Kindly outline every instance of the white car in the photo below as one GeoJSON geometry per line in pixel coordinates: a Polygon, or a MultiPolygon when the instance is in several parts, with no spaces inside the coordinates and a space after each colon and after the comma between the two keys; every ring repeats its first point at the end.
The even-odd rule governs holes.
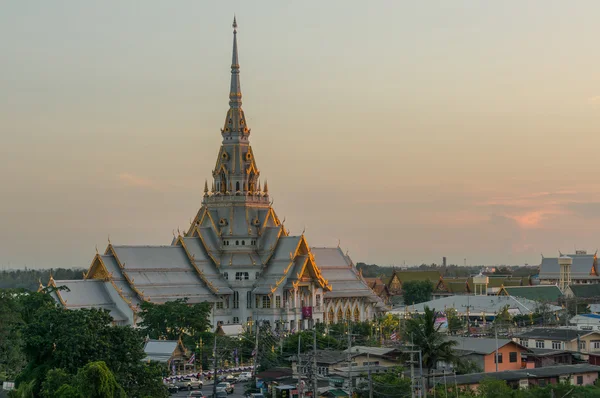
{"type": "Polygon", "coordinates": [[[240,373],[237,379],[238,382],[246,382],[251,381],[252,377],[252,376],[251,372],[243,372],[241,373],[240,373]]]}
{"type": "Polygon", "coordinates": [[[227,382],[222,382],[216,385],[216,391],[217,393],[222,392],[224,392],[228,394],[232,394],[234,391],[234,386],[231,384],[227,382]]]}

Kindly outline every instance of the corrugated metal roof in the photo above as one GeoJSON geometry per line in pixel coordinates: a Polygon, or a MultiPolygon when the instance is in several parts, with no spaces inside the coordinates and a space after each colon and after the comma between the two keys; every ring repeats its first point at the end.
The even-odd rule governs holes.
{"type": "Polygon", "coordinates": [[[559,288],[555,285],[538,285],[534,286],[512,286],[514,287],[506,286],[504,288],[509,295],[512,296],[529,299],[529,300],[545,302],[557,302],[562,293],[559,288]]]}

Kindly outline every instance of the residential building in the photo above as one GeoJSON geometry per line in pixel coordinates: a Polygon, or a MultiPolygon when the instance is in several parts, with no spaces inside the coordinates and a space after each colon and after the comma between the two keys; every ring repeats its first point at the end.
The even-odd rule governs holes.
{"type": "MultiPolygon", "coordinates": [[[[366,367],[371,366],[381,366],[386,367],[397,366],[399,365],[402,352],[396,348],[384,347],[351,346],[350,351],[353,355],[353,361],[358,366],[366,367]]],[[[348,349],[343,351],[348,354],[348,349]]]]}
{"type": "MultiPolygon", "coordinates": [[[[352,367],[359,366],[354,360],[355,357],[360,356],[360,354],[351,353],[350,356],[346,352],[338,350],[316,350],[316,356],[317,372],[319,376],[325,377],[334,372],[334,367],[343,365],[347,367],[349,356],[352,363],[352,367]]],[[[310,373],[310,370],[313,365],[313,351],[304,354],[300,354],[300,364],[298,367],[298,356],[294,355],[289,358],[293,372],[293,374],[297,376],[299,370],[301,375],[305,375],[310,373]]]]}
{"type": "Polygon", "coordinates": [[[572,284],[567,287],[563,295],[567,298],[574,298],[588,300],[592,300],[600,303],[600,284],[572,284]]]}
{"type": "MultiPolygon", "coordinates": [[[[470,337],[461,337],[449,336],[447,340],[452,340],[458,342],[454,349],[461,358],[469,360],[473,362],[484,372],[491,372],[522,369],[522,355],[528,352],[527,348],[509,339],[476,338],[470,337]],[[496,366],[496,351],[498,354],[497,367],[496,366]]],[[[445,364],[440,364],[437,369],[452,368],[451,365],[445,364]]]]}
{"type": "MultiPolygon", "coordinates": [[[[451,308],[456,309],[459,316],[467,316],[472,319],[480,317],[493,318],[502,310],[508,306],[508,312],[513,315],[528,315],[534,313],[540,304],[540,303],[526,299],[517,299],[511,296],[485,296],[457,295],[442,298],[400,308],[396,308],[390,312],[394,314],[402,315],[406,313],[423,313],[425,307],[441,311],[451,308]]],[[[560,306],[548,305],[548,310],[554,312],[563,310],[560,306]]]]}
{"type": "Polygon", "coordinates": [[[163,363],[167,363],[174,360],[177,366],[183,366],[187,359],[186,351],[187,351],[180,340],[157,340],[147,339],[144,346],[144,351],[146,355],[143,361],[153,361],[163,363]]]}
{"type": "Polygon", "coordinates": [[[445,379],[436,381],[441,384],[446,383],[449,385],[456,385],[460,388],[465,389],[469,388],[473,390],[477,389],[481,381],[487,378],[492,378],[506,381],[508,385],[516,389],[526,389],[535,386],[543,387],[550,384],[555,384],[567,382],[577,386],[593,385],[598,378],[598,374],[600,371],[600,366],[585,363],[583,364],[543,367],[530,369],[512,370],[494,373],[476,373],[461,375],[448,375],[445,379]]]}
{"type": "Polygon", "coordinates": [[[391,295],[387,286],[381,278],[363,278],[371,290],[377,294],[386,305],[390,303],[390,299],[391,295]]]}
{"type": "Polygon", "coordinates": [[[523,361],[526,368],[535,368],[560,365],[570,365],[576,362],[575,359],[575,353],[565,350],[560,350],[536,348],[528,348],[528,351],[522,354],[523,361]]]}
{"type": "Polygon", "coordinates": [[[514,335],[513,340],[525,347],[558,350],[568,350],[586,355],[592,353],[600,353],[600,332],[594,331],[579,330],[572,328],[534,328],[534,329],[514,335]]]}
{"type": "Polygon", "coordinates": [[[186,298],[190,304],[204,302],[212,303],[212,323],[215,327],[227,324],[250,325],[256,320],[284,330],[294,331],[312,327],[315,322],[358,321],[370,320],[386,309],[385,305],[360,276],[352,260],[338,247],[316,248],[310,246],[304,234],[292,236],[274,210],[267,182],[259,179],[261,174],[249,140],[250,130],[242,105],[237,39],[237,25],[234,20],[229,106],[221,133],[222,141],[211,177],[211,182],[205,181],[201,207],[193,218],[187,231],[177,231],[170,245],[152,246],[115,245],[109,241],[106,250],[95,255],[83,281],[50,281],[48,285],[69,287],[52,293],[53,298],[64,307],[71,309],[95,307],[108,309],[117,324],[137,325],[140,304],[145,301],[160,303],[186,298]]]}
{"type": "Polygon", "coordinates": [[[577,329],[585,331],[593,331],[591,330],[600,331],[600,314],[579,314],[569,319],[569,324],[577,329]]]}
{"type": "Polygon", "coordinates": [[[540,302],[557,304],[562,295],[561,290],[555,285],[538,285],[536,286],[502,286],[498,292],[497,295],[513,296],[517,298],[523,298],[534,301],[540,302]]]}

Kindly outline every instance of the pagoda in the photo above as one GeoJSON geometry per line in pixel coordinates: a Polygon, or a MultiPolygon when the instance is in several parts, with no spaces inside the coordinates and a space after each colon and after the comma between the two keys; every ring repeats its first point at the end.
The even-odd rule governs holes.
{"type": "Polygon", "coordinates": [[[201,206],[187,231],[176,233],[170,245],[152,246],[108,245],[103,254],[97,251],[83,280],[48,281],[51,286],[65,286],[69,289],[53,290],[51,294],[57,302],[69,309],[97,307],[109,310],[115,324],[136,325],[139,321],[138,313],[141,301],[160,303],[186,298],[189,303],[210,302],[212,306],[212,325],[233,324],[250,325],[257,320],[274,328],[291,332],[311,328],[318,322],[362,321],[369,320],[385,309],[384,303],[369,287],[348,256],[338,247],[320,248],[310,247],[304,234],[291,235],[273,209],[267,182],[261,186],[260,173],[249,139],[251,131],[243,111],[237,39],[237,24],[234,17],[229,106],[221,133],[222,139],[210,182],[205,181],[201,206]]]}

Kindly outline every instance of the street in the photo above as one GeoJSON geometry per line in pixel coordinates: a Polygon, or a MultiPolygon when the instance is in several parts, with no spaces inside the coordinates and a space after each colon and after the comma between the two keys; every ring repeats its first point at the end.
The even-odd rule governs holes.
{"type": "MultiPolygon", "coordinates": [[[[228,395],[229,398],[244,398],[244,383],[234,383],[235,389],[233,394],[228,395]]],[[[206,381],[201,391],[208,397],[212,397],[213,389],[213,385],[212,381],[206,381]]],[[[186,397],[189,395],[189,391],[181,391],[177,393],[171,394],[171,397],[186,397]]],[[[197,391],[196,389],[191,391],[197,391]]]]}

